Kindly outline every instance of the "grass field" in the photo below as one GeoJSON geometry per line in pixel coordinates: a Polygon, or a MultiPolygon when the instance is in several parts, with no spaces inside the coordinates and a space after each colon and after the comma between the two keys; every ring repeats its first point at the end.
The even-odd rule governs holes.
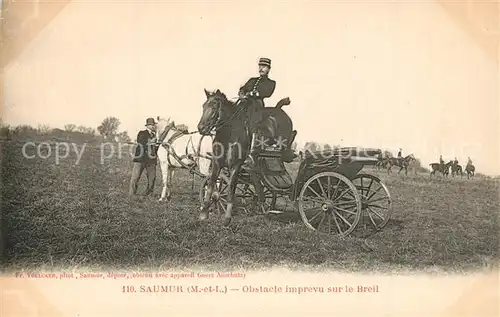
{"type": "MultiPolygon", "coordinates": [[[[222,228],[221,219],[212,218],[202,225],[196,221],[198,209],[198,186],[201,180],[196,178],[195,194],[191,192],[191,179],[185,170],[174,175],[173,200],[167,203],[157,201],[161,188],[161,178],[159,169],[154,199],[126,197],[132,164],[128,157],[115,157],[100,165],[100,149],[87,147],[79,164],[75,166],[76,156],[75,152],[55,166],[54,155],[45,160],[40,158],[27,159],[23,157],[20,143],[3,143],[2,148],[2,229],[5,239],[4,260],[11,269],[89,268],[160,269],[185,267],[262,269],[274,266],[285,266],[290,268],[331,269],[350,271],[400,271],[416,270],[431,272],[472,270],[496,266],[499,258],[499,198],[498,183],[491,179],[477,178],[473,180],[437,177],[430,179],[428,175],[388,175],[368,167],[367,171],[378,175],[386,182],[394,201],[393,220],[379,233],[366,237],[353,237],[341,238],[308,231],[296,214],[267,221],[262,215],[236,215],[230,228],[222,228]]],[[[145,179],[144,174],[138,191],[144,191],[145,179]]],[[[27,154],[36,154],[32,148],[27,154]]]]}

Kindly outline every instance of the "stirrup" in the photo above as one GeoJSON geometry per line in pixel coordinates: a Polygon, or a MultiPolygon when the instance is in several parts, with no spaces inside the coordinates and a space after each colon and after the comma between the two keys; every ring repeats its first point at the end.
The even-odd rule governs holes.
{"type": "Polygon", "coordinates": [[[249,154],[246,159],[245,158],[244,165],[245,165],[249,167],[251,167],[255,166],[255,159],[252,154],[249,154]]]}

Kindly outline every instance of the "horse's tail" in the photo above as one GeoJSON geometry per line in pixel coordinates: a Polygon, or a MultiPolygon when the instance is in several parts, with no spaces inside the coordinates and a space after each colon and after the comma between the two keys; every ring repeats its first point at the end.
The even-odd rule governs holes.
{"type": "Polygon", "coordinates": [[[282,99],[278,101],[275,107],[280,109],[284,106],[290,105],[290,101],[289,97],[285,97],[287,98],[282,98],[282,99]]]}

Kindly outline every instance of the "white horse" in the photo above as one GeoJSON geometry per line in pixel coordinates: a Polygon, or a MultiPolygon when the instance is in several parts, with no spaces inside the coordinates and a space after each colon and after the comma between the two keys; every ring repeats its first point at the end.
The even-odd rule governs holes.
{"type": "MultiPolygon", "coordinates": [[[[195,173],[202,177],[208,176],[211,162],[209,154],[212,150],[212,138],[203,136],[197,132],[188,132],[186,127],[183,125],[176,126],[174,121],[169,118],[162,118],[158,116],[156,130],[157,142],[162,144],[159,147],[157,155],[160,163],[163,185],[160,201],[171,199],[171,182],[174,174],[174,170],[179,168],[190,169],[195,173]]],[[[193,183],[194,181],[194,173],[193,175],[193,183]]]]}

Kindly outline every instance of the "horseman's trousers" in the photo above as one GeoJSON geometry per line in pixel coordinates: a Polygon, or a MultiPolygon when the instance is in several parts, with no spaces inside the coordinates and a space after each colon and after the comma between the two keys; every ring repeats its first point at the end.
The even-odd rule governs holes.
{"type": "Polygon", "coordinates": [[[253,105],[248,107],[247,111],[247,115],[249,127],[251,133],[256,133],[263,118],[263,113],[264,105],[261,100],[260,102],[257,102],[253,105]]]}
{"type": "Polygon", "coordinates": [[[147,188],[145,194],[145,195],[149,195],[153,193],[156,177],[156,163],[134,162],[133,165],[129,188],[129,195],[135,195],[137,191],[138,182],[145,168],[148,182],[147,188]]]}

